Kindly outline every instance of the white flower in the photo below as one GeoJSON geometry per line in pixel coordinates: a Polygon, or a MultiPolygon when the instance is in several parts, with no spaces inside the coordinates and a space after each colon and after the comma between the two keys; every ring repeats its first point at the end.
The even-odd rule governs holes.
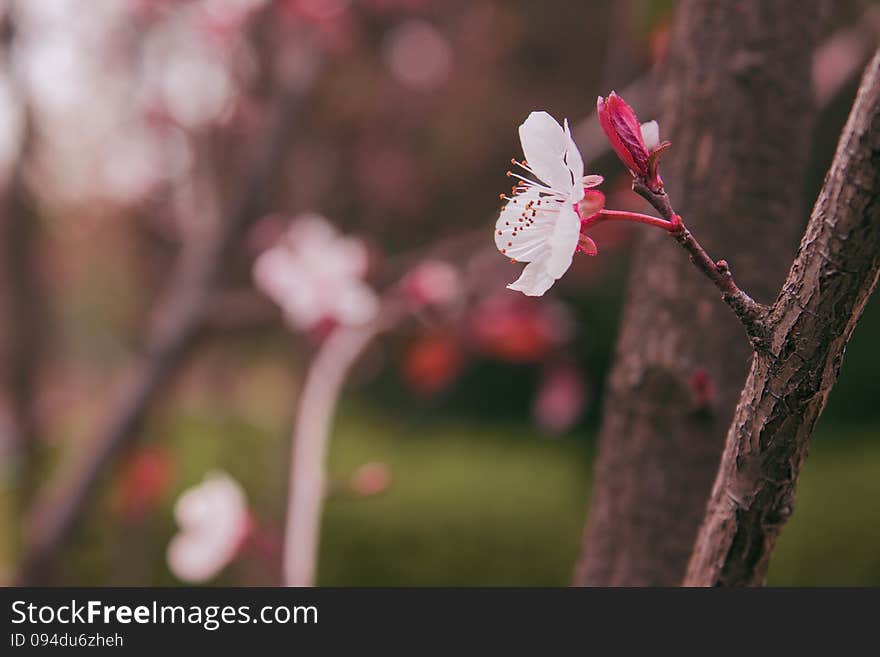
{"type": "Polygon", "coordinates": [[[257,286],[283,309],[287,321],[295,328],[308,329],[327,319],[346,325],[363,324],[373,319],[378,311],[378,300],[373,291],[362,280],[367,268],[367,252],[363,243],[354,238],[340,235],[328,221],[319,215],[306,215],[293,222],[280,242],[260,255],[255,263],[253,274],[257,286]]]}
{"type": "Polygon", "coordinates": [[[174,514],[180,530],[170,541],[167,551],[167,560],[170,569],[179,579],[190,582],[201,582],[211,579],[230,562],[237,552],[248,528],[248,514],[244,492],[239,484],[227,474],[220,472],[208,474],[202,483],[183,492],[175,504],[174,514]]]}
{"type": "Polygon", "coordinates": [[[523,163],[516,163],[538,180],[532,180],[517,174],[509,173],[520,181],[502,211],[495,227],[495,242],[500,252],[515,261],[528,263],[519,279],[507,287],[530,296],[541,296],[567,271],[578,245],[581,223],[574,206],[584,197],[584,188],[598,185],[603,179],[599,176],[584,176],[584,165],[581,155],[572,139],[567,120],[562,128],[547,112],[532,112],[519,129],[525,159],[523,163]]]}

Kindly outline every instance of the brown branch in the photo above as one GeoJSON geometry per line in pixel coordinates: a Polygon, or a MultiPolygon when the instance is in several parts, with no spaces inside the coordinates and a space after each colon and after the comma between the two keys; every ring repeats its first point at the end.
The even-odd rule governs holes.
{"type": "Polygon", "coordinates": [[[280,315],[277,307],[272,304],[266,297],[252,288],[226,290],[218,292],[209,302],[205,312],[205,318],[206,328],[213,333],[227,333],[262,328],[271,323],[277,321],[280,315]]]}
{"type": "Polygon", "coordinates": [[[5,295],[3,307],[8,322],[4,353],[4,382],[9,397],[12,416],[14,449],[17,460],[16,470],[19,474],[21,500],[28,501],[34,486],[34,462],[37,450],[39,429],[35,407],[39,365],[46,335],[45,300],[38,273],[38,253],[40,232],[25,174],[33,133],[29,109],[25,106],[22,110],[25,116],[21,150],[3,194],[2,210],[0,210],[0,259],[5,295]]]}
{"type": "Polygon", "coordinates": [[[10,164],[0,197],[0,273],[3,291],[2,309],[5,319],[2,359],[2,381],[10,412],[10,443],[17,502],[16,512],[22,514],[34,492],[36,479],[35,474],[40,434],[39,419],[36,407],[40,368],[47,336],[46,299],[39,272],[39,253],[42,237],[34,199],[28,183],[27,174],[35,138],[34,120],[25,89],[9,61],[14,45],[16,32],[13,18],[7,11],[0,21],[0,59],[11,84],[21,117],[19,149],[15,161],[10,164]]]}
{"type": "Polygon", "coordinates": [[[633,190],[648,201],[671,225],[667,232],[689,253],[691,262],[718,288],[724,301],[731,309],[745,328],[756,350],[765,348],[765,331],[764,322],[768,308],[757,302],[736,285],[727,260],[713,260],[688,229],[679,215],[675,213],[665,191],[655,192],[641,178],[635,177],[633,183],[633,190]]]}
{"type": "MultiPolygon", "coordinates": [[[[676,585],[681,582],[719,465],[725,435],[747,374],[751,347],[742,337],[742,325],[718,297],[718,290],[682,256],[681,247],[658,231],[641,231],[631,269],[614,360],[606,385],[590,509],[576,583],[594,586],[676,585]],[[695,406],[697,377],[708,386],[699,406],[695,406]]],[[[776,297],[802,236],[805,212],[799,209],[812,125],[810,106],[810,56],[821,28],[822,0],[737,3],[682,0],[677,7],[668,56],[653,101],[656,113],[627,97],[643,119],[659,118],[662,135],[675,146],[662,160],[668,195],[707,251],[729,260],[739,285],[764,304],[776,297]]]]}
{"type": "Polygon", "coordinates": [[[209,314],[216,289],[229,250],[236,244],[251,221],[266,211],[268,189],[282,167],[292,128],[291,116],[301,92],[298,84],[279,90],[270,124],[255,149],[256,155],[236,202],[232,203],[214,230],[205,237],[186,246],[168,283],[165,300],[160,306],[145,352],[125,378],[124,392],[109,414],[96,442],[83,451],[83,459],[62,475],[63,480],[48,489],[37,501],[30,515],[28,548],[19,573],[19,582],[31,582],[40,579],[46,566],[68,536],[84,512],[106,467],[120,450],[135,439],[144,420],[160,389],[181,366],[209,314]]]}
{"type": "Polygon", "coordinates": [[[880,49],[867,68],[833,162],[815,206],[797,256],[781,292],[767,316],[768,350],[756,353],[728,435],[720,467],[684,581],[686,586],[753,585],[762,583],[777,536],[793,509],[795,484],[806,455],[810,436],[838,375],[846,345],[880,276],[880,49]]]}

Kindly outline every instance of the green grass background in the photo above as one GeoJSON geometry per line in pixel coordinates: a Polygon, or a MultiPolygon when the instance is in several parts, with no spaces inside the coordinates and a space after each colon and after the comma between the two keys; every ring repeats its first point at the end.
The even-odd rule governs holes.
{"type": "MultiPolygon", "coordinates": [[[[347,404],[340,416],[333,436],[330,463],[331,476],[342,480],[364,462],[380,459],[392,465],[393,487],[381,496],[364,499],[339,497],[328,500],[324,517],[319,579],[321,585],[567,585],[577,555],[591,483],[592,453],[583,438],[545,438],[522,426],[487,425],[430,418],[404,421],[347,404]]],[[[177,584],[164,565],[164,548],[175,529],[170,510],[176,493],[200,479],[208,468],[223,467],[242,481],[264,526],[280,528],[285,487],[285,437],[235,418],[215,418],[191,417],[153,428],[172,451],[178,468],[173,489],[157,512],[138,524],[109,520],[109,494],[100,513],[94,513],[58,572],[61,582],[107,584],[177,584]]],[[[880,585],[880,450],[875,429],[819,427],[799,488],[795,513],[783,533],[770,567],[770,585],[880,585]]],[[[224,584],[271,584],[277,581],[277,563],[261,563],[251,555],[228,569],[216,582],[224,584]]]]}

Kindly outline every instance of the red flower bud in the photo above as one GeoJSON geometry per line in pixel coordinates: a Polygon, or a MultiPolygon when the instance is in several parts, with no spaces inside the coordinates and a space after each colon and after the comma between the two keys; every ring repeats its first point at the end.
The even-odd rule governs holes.
{"type": "Polygon", "coordinates": [[[601,126],[617,155],[634,175],[647,176],[647,162],[649,154],[641,133],[640,125],[634,111],[614,91],[605,99],[599,97],[597,101],[597,110],[601,126]]]}
{"type": "Polygon", "coordinates": [[[620,97],[613,91],[604,99],[600,96],[597,101],[597,110],[600,124],[616,154],[627,167],[633,175],[642,179],[654,191],[662,191],[663,184],[659,174],[659,155],[669,147],[669,142],[659,142],[658,131],[655,121],[642,125],[631,107],[620,97]],[[652,144],[646,144],[644,129],[649,129],[652,144]]]}

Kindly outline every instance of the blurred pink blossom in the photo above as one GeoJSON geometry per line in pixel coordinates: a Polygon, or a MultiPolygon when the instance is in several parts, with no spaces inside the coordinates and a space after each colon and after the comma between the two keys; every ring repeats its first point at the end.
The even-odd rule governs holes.
{"type": "Polygon", "coordinates": [[[453,302],[461,293],[461,280],[457,269],[451,264],[437,260],[427,260],[414,267],[405,277],[402,282],[404,292],[411,301],[418,306],[427,305],[443,305],[453,302]]]}
{"type": "Polygon", "coordinates": [[[436,334],[419,338],[409,346],[404,357],[403,368],[404,379],[410,388],[421,395],[434,395],[449,386],[461,371],[464,359],[461,347],[453,337],[445,334],[436,334]]]}
{"type": "Polygon", "coordinates": [[[409,87],[426,90],[433,89],[445,82],[451,72],[453,60],[453,50],[448,38],[438,29],[426,21],[418,19],[412,19],[404,22],[395,28],[386,36],[383,46],[385,61],[394,78],[404,85],[409,87]]]}
{"type": "Polygon", "coordinates": [[[298,330],[311,330],[328,321],[334,324],[355,325],[366,323],[373,319],[378,311],[378,300],[374,292],[362,279],[367,270],[368,260],[366,246],[356,238],[340,235],[328,221],[319,215],[303,215],[294,221],[278,243],[261,254],[254,264],[253,275],[257,287],[280,306],[289,324],[298,330]]]}
{"type": "Polygon", "coordinates": [[[170,542],[167,551],[167,561],[170,569],[179,579],[189,582],[204,582],[218,574],[235,556],[248,532],[249,519],[244,492],[239,484],[225,472],[215,472],[207,475],[202,483],[183,492],[175,505],[174,514],[180,529],[170,542]]]}
{"type": "Polygon", "coordinates": [[[556,365],[546,373],[541,382],[539,390],[533,404],[532,412],[534,420],[541,429],[549,433],[562,433],[570,429],[577,421],[585,408],[585,385],[579,372],[572,364],[556,365]]]}
{"type": "Polygon", "coordinates": [[[173,464],[166,450],[157,448],[140,449],[130,457],[123,468],[115,495],[115,506],[122,516],[130,520],[139,520],[153,510],[166,491],[173,477],[173,464]]]}
{"type": "Polygon", "coordinates": [[[573,320],[567,307],[559,303],[537,300],[505,292],[487,297],[477,304],[473,310],[469,324],[471,338],[477,348],[490,356],[514,362],[532,362],[539,361],[571,338],[574,328],[573,320]]]}
{"type": "Polygon", "coordinates": [[[359,467],[353,474],[350,480],[350,486],[353,492],[359,496],[366,497],[374,496],[384,492],[392,485],[392,478],[391,469],[386,463],[380,462],[369,462],[359,467]]]}

